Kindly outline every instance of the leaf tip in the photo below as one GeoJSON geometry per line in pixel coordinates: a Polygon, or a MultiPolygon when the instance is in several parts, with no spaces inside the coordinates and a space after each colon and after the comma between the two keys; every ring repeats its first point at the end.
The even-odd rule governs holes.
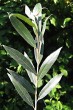
{"type": "Polygon", "coordinates": [[[10,79],[10,74],[8,72],[7,74],[10,79]]]}
{"type": "Polygon", "coordinates": [[[9,73],[10,70],[7,68],[6,69],[9,73]]]}
{"type": "Polygon", "coordinates": [[[6,46],[4,45],[2,45],[5,50],[6,46]]]}
{"type": "Polygon", "coordinates": [[[2,45],[5,50],[6,50],[7,45],[6,47],[6,45],[2,45]]]}
{"type": "Polygon", "coordinates": [[[61,51],[63,47],[61,47],[60,46],[59,51],[61,51]]]}

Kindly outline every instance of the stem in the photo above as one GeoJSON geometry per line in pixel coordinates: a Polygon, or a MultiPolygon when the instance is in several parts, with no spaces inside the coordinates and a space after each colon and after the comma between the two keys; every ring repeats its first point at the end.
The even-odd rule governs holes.
{"type": "MultiPolygon", "coordinates": [[[[36,51],[37,54],[37,74],[38,76],[39,68],[39,53],[40,49],[39,38],[39,23],[37,19],[36,18],[36,22],[38,27],[38,32],[36,36],[37,44],[37,48],[36,46],[37,52],[36,51]]],[[[36,79],[35,92],[35,106],[34,110],[37,110],[37,94],[38,96],[37,91],[38,83],[38,79],[36,75],[36,79]]]]}
{"type": "Polygon", "coordinates": [[[37,110],[37,88],[35,88],[35,106],[34,110],[37,110]]]}
{"type": "MultiPolygon", "coordinates": [[[[34,110],[37,110],[37,76],[36,77],[36,81],[35,92],[35,106],[34,110]]],[[[39,67],[37,63],[37,74],[38,74],[39,67]]]]}

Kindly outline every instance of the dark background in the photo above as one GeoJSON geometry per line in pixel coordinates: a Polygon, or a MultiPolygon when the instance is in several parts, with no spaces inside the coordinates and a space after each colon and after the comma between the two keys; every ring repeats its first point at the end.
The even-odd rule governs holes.
{"type": "MultiPolygon", "coordinates": [[[[16,49],[23,53],[25,50],[29,56],[32,60],[35,66],[36,66],[36,64],[34,58],[33,51],[32,47],[29,46],[14,29],[11,24],[9,19],[8,16],[7,12],[16,13],[20,13],[25,15],[25,4],[27,4],[31,9],[32,10],[36,3],[40,2],[42,5],[42,7],[46,7],[48,9],[43,9],[43,15],[44,13],[46,17],[50,15],[51,14],[53,14],[53,16],[48,20],[46,29],[47,29],[44,36],[45,41],[44,56],[43,60],[51,53],[61,46],[63,46],[63,48],[58,58],[58,59],[49,72],[44,78],[42,82],[40,83],[40,87],[44,86],[49,80],[52,77],[56,74],[63,72],[65,74],[64,75],[58,86],[54,89],[52,90],[50,94],[41,101],[38,102],[38,110],[73,110],[73,66],[73,4],[72,0],[0,0],[0,110],[29,110],[27,109],[32,110],[32,108],[30,107],[24,102],[23,101],[17,93],[9,79],[6,73],[7,73],[6,68],[9,68],[13,70],[17,71],[18,74],[20,74],[28,79],[27,75],[25,71],[21,66],[16,63],[13,59],[9,57],[5,50],[3,49],[2,45],[7,45],[16,49]]],[[[29,25],[25,24],[32,34],[34,37],[34,34],[31,27],[29,25]]]]}

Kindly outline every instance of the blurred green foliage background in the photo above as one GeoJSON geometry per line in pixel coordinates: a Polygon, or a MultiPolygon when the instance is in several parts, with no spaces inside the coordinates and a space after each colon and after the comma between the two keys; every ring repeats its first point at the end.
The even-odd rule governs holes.
{"type": "MultiPolygon", "coordinates": [[[[32,110],[32,108],[27,105],[20,97],[15,90],[6,73],[7,73],[6,68],[9,68],[16,71],[27,79],[29,80],[27,76],[26,71],[11,58],[9,56],[6,52],[1,45],[7,45],[11,47],[15,48],[23,53],[24,51],[25,50],[34,63],[35,67],[36,65],[33,54],[33,50],[18,34],[14,29],[11,24],[9,19],[8,16],[7,12],[16,13],[20,13],[25,15],[25,4],[27,4],[31,9],[32,10],[35,4],[39,2],[41,3],[44,8],[43,9],[43,17],[45,17],[51,14],[53,14],[49,20],[48,20],[46,29],[47,29],[44,36],[45,42],[44,56],[43,60],[51,53],[55,50],[61,46],[63,46],[63,48],[59,57],[55,64],[54,64],[52,68],[44,78],[43,81],[40,82],[39,87],[41,87],[47,82],[55,75],[62,72],[64,73],[64,75],[62,79],[55,89],[52,90],[48,96],[43,99],[43,101],[39,101],[38,104],[38,110],[73,110],[73,66],[73,45],[72,47],[73,41],[73,1],[71,0],[0,0],[0,110],[18,110],[22,109],[23,110],[32,110]]],[[[31,27],[26,24],[25,24],[32,34],[34,37],[34,34],[31,27]]]]}

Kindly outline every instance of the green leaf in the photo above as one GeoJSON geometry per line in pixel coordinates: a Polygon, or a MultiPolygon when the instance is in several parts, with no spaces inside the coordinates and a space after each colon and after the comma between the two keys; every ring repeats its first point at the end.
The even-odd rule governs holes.
{"type": "Polygon", "coordinates": [[[56,26],[57,25],[57,21],[55,16],[53,17],[51,17],[50,21],[52,25],[56,26]]]}
{"type": "MultiPolygon", "coordinates": [[[[35,86],[36,83],[36,75],[30,71],[26,69],[28,75],[31,81],[35,86]]],[[[24,55],[29,61],[33,67],[34,69],[34,66],[32,62],[31,61],[31,60],[25,52],[24,51],[24,55]]]]}
{"type": "Polygon", "coordinates": [[[21,14],[19,14],[15,13],[17,14],[11,14],[14,16],[22,20],[31,26],[35,28],[35,24],[28,18],[25,16],[21,14]]]}
{"type": "Polygon", "coordinates": [[[16,50],[12,48],[7,46],[3,46],[5,49],[9,54],[15,61],[23,66],[23,68],[28,70],[34,73],[35,75],[36,73],[34,68],[29,61],[23,54],[16,50]]]}
{"type": "Polygon", "coordinates": [[[47,57],[41,66],[38,74],[38,80],[42,79],[50,69],[55,62],[62,48],[62,47],[58,49],[47,57]]]}
{"type": "Polygon", "coordinates": [[[66,69],[62,68],[60,68],[60,70],[64,75],[65,76],[67,77],[68,75],[68,71],[66,69]]]}
{"type": "Polygon", "coordinates": [[[34,94],[34,90],[29,82],[24,78],[15,72],[11,70],[7,69],[8,71],[11,75],[12,76],[14,77],[16,81],[17,81],[25,88],[26,88],[27,91],[34,94]]]}
{"type": "Polygon", "coordinates": [[[40,88],[43,84],[43,80],[39,80],[38,83],[38,88],[40,88]]]}
{"type": "Polygon", "coordinates": [[[71,20],[71,18],[67,17],[69,18],[65,18],[63,24],[64,27],[68,26],[67,25],[71,20]]]}
{"type": "Polygon", "coordinates": [[[38,100],[42,99],[43,98],[56,86],[61,79],[62,78],[62,74],[58,75],[57,75],[48,82],[43,88],[40,92],[39,95],[38,100]]]}
{"type": "Polygon", "coordinates": [[[10,79],[18,93],[24,101],[28,104],[33,107],[33,102],[31,97],[28,92],[21,84],[21,83],[18,82],[13,76],[8,73],[8,75],[10,79]]]}
{"type": "Polygon", "coordinates": [[[25,41],[26,39],[26,43],[27,42],[33,47],[35,47],[36,46],[35,41],[33,38],[33,37],[29,31],[23,24],[23,23],[14,16],[12,15],[14,14],[10,14],[9,17],[11,22],[13,26],[16,30],[23,38],[25,41]]]}
{"type": "Polygon", "coordinates": [[[56,5],[59,1],[60,0],[54,0],[54,2],[56,5]]]}

